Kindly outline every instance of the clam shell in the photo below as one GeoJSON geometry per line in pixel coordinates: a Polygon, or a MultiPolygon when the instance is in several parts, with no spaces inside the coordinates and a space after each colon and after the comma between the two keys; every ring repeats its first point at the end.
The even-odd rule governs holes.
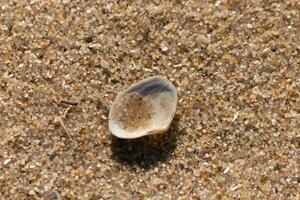
{"type": "Polygon", "coordinates": [[[109,128],[112,134],[119,138],[132,139],[148,135],[161,133],[167,131],[174,116],[177,104],[177,95],[175,86],[170,81],[163,77],[159,76],[154,76],[135,83],[123,92],[119,94],[113,103],[109,113],[109,128]]]}

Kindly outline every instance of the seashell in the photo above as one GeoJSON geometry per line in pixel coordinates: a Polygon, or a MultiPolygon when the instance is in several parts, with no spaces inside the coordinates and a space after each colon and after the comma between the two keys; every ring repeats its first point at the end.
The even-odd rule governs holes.
{"type": "Polygon", "coordinates": [[[157,134],[167,131],[174,116],[177,104],[177,95],[175,86],[168,80],[160,76],[153,76],[136,83],[123,92],[118,95],[111,108],[109,114],[109,128],[112,134],[119,138],[130,139],[138,138],[146,135],[157,134]]]}

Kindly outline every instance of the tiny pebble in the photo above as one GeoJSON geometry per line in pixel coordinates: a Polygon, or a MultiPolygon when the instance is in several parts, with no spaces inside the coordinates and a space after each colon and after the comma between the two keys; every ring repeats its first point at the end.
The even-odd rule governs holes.
{"type": "Polygon", "coordinates": [[[230,171],[230,167],[228,167],[222,172],[225,174],[229,172],[230,171]]]}
{"type": "Polygon", "coordinates": [[[12,160],[13,159],[6,159],[3,163],[4,165],[8,165],[12,160]]]}

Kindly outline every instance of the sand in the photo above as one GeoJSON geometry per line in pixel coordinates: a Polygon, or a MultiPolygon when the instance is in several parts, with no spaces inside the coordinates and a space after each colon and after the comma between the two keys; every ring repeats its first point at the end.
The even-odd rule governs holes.
{"type": "Polygon", "coordinates": [[[68,0],[34,1],[2,1],[0,6],[0,199],[184,199],[269,199],[300,200],[300,0],[277,1],[261,0],[175,1],[72,1],[68,0]],[[123,140],[113,137],[108,130],[108,112],[117,94],[136,82],[153,75],[162,75],[174,83],[178,93],[178,106],[170,131],[156,138],[143,138],[135,140],[123,140]]]}

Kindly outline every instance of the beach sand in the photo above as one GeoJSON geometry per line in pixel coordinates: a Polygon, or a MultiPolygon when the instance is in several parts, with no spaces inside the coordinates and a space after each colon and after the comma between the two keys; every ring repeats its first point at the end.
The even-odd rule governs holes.
{"type": "Polygon", "coordinates": [[[210,199],[269,199],[300,200],[300,8],[300,0],[277,1],[266,0],[156,1],[127,1],[123,0],[79,1],[64,0],[38,1],[2,1],[0,6],[0,199],[155,199],[210,199]],[[165,76],[177,87],[178,103],[176,114],[169,131],[163,135],[133,140],[123,140],[113,137],[108,129],[108,112],[117,94],[136,82],[154,75],[165,76]]]}

